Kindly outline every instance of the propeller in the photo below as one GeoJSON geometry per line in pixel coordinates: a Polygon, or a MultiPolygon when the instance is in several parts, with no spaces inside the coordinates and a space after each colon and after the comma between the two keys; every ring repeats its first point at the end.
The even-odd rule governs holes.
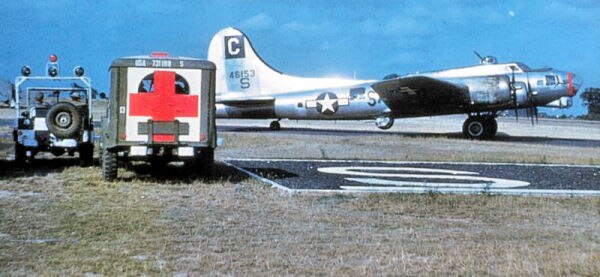
{"type": "Polygon", "coordinates": [[[538,123],[538,111],[537,106],[534,105],[534,95],[528,82],[527,97],[528,102],[527,113],[528,117],[531,117],[531,122],[533,126],[536,123],[538,123]],[[535,123],[534,121],[534,116],[535,118],[535,123]]]}
{"type": "Polygon", "coordinates": [[[515,70],[512,66],[511,68],[512,74],[511,73],[511,78],[509,82],[509,85],[511,93],[511,99],[512,99],[515,111],[516,122],[517,120],[518,122],[518,103],[516,91],[515,80],[515,70]]]}

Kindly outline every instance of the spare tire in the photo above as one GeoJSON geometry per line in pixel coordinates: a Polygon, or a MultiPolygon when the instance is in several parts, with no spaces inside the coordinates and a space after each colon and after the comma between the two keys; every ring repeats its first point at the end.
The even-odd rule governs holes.
{"type": "Polygon", "coordinates": [[[58,138],[72,138],[79,132],[82,122],[81,115],[76,106],[70,103],[64,102],[60,102],[51,107],[48,112],[46,118],[46,124],[50,133],[54,134],[58,138]]]}

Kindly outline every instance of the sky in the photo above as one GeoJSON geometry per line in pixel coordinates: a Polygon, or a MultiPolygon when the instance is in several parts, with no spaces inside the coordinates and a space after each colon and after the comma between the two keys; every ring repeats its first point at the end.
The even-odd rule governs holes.
{"type": "MultiPolygon", "coordinates": [[[[533,68],[548,67],[574,72],[584,80],[583,88],[600,86],[600,0],[521,1],[517,0],[491,1],[450,0],[446,1],[342,1],[338,0],[320,1],[241,1],[183,0],[175,1],[77,0],[24,0],[20,1],[1,1],[0,6],[0,79],[14,80],[23,65],[30,65],[34,75],[43,73],[50,53],[58,55],[62,74],[70,74],[76,65],[82,65],[98,91],[107,93],[109,86],[108,68],[114,59],[125,56],[149,54],[154,51],[163,51],[176,55],[206,59],[208,45],[213,35],[222,28],[232,26],[245,32],[261,57],[275,68],[287,74],[313,77],[328,76],[354,77],[361,79],[380,79],[391,73],[402,74],[473,65],[479,62],[473,51],[497,57],[500,62],[520,61],[533,68]]],[[[573,107],[558,114],[583,114],[587,112],[577,96],[573,107]]]]}

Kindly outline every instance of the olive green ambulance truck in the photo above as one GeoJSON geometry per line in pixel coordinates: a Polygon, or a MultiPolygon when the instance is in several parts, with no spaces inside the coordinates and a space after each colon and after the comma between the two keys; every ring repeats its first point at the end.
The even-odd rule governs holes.
{"type": "Polygon", "coordinates": [[[215,106],[215,65],[209,61],[180,57],[173,57],[165,53],[154,53],[150,55],[119,58],[113,61],[110,67],[111,80],[109,102],[106,116],[102,118],[101,151],[102,177],[106,180],[116,179],[119,161],[146,161],[157,167],[163,166],[172,161],[182,161],[193,164],[200,171],[209,172],[213,167],[216,143],[215,106]]]}

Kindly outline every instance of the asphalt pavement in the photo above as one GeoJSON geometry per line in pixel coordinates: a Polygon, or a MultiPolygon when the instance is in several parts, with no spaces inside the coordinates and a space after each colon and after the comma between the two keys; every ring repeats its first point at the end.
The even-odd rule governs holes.
{"type": "Polygon", "coordinates": [[[444,162],[392,162],[370,161],[297,160],[257,159],[231,159],[226,162],[249,174],[283,190],[298,192],[307,191],[362,192],[408,192],[412,193],[433,192],[510,194],[600,195],[600,166],[535,164],[444,162]]]}

